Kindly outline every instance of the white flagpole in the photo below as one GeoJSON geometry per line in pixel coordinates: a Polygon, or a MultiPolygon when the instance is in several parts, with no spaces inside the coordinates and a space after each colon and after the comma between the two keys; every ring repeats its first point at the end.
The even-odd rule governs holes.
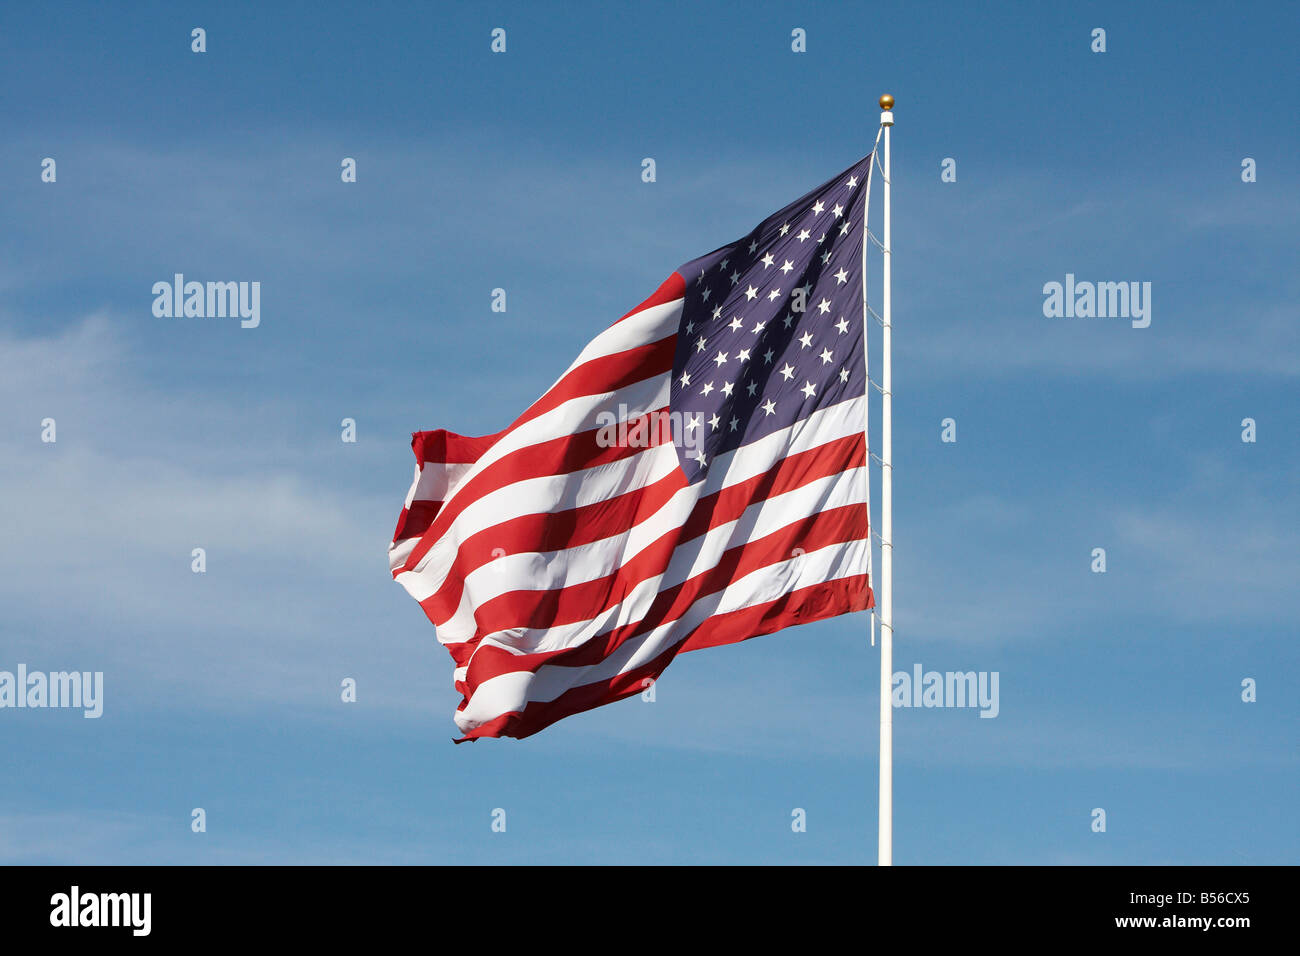
{"type": "Polygon", "coordinates": [[[878,863],[882,866],[892,866],[892,523],[892,417],[891,344],[891,190],[890,135],[893,122],[893,96],[885,95],[879,99],[884,142],[883,165],[882,321],[881,440],[881,523],[880,634],[881,638],[878,863]]]}

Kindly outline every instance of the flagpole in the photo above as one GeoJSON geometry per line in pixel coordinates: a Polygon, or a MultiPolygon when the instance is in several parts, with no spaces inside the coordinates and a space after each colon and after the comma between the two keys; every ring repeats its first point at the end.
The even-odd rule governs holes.
{"type": "Polygon", "coordinates": [[[891,181],[890,135],[893,122],[893,96],[886,94],[879,98],[884,143],[883,164],[882,322],[881,439],[881,550],[880,615],[881,634],[878,863],[882,866],[892,866],[892,563],[892,399],[891,352],[891,181]]]}

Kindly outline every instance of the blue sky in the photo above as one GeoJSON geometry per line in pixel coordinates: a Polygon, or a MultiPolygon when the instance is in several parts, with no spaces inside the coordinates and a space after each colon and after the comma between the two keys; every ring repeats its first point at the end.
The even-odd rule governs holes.
{"type": "Polygon", "coordinates": [[[77,711],[0,711],[0,861],[15,863],[867,863],[875,861],[877,667],[864,616],[845,617],[678,659],[659,682],[654,704],[633,699],[566,720],[535,737],[453,747],[451,664],[417,606],[388,576],[385,549],[411,477],[410,431],[441,426],[470,435],[500,429],[550,384],[592,336],[652,292],[673,268],[734,238],[871,149],[882,91],[894,93],[896,667],[999,672],[1001,712],[898,710],[895,725],[896,863],[1295,863],[1300,855],[1296,582],[1300,574],[1297,130],[1294,5],[1034,4],[709,4],[260,5],[14,6],[0,13],[0,502],[0,669],[104,671],[104,717],[85,721],[77,711]],[[174,275],[262,282],[262,324],[155,318],[151,285],[174,275]],[[1065,277],[1152,282],[1152,323],[1044,317],[1042,285],[1065,277]],[[357,679],[358,703],[339,702],[341,678],[357,679]],[[340,183],[342,157],[357,158],[358,182],[340,183]],[[207,573],[190,573],[191,548],[207,549],[207,573]],[[1107,549],[1107,574],[1090,573],[1092,548],[1107,549]],[[207,53],[189,51],[193,27],[207,29],[207,53]],[[358,442],[339,441],[342,418],[357,420],[358,442]],[[507,53],[488,51],[496,26],[507,29],[507,53]],[[40,182],[42,158],[57,160],[57,183],[40,182]],[[489,310],[494,287],[508,290],[507,313],[489,310]],[[57,419],[57,443],[39,441],[44,417],[57,419]],[[193,807],[207,810],[207,833],[190,832],[193,807]],[[807,30],[807,54],[790,51],[793,28],[807,30]],[[1242,418],[1257,420],[1258,442],[1241,442],[1242,418]],[[791,809],[807,810],[807,833],[791,832],[791,809]],[[1107,832],[1091,832],[1092,808],[1107,809],[1107,832]],[[1258,680],[1258,702],[1240,701],[1245,677],[1258,680]],[[939,441],[945,417],[957,420],[957,443],[939,441]],[[943,158],[957,160],[957,182],[940,182],[943,158]],[[1242,183],[1242,158],[1257,161],[1258,182],[1242,183]],[[1107,52],[1090,52],[1093,28],[1106,29],[1107,52]],[[656,159],[657,182],[641,182],[642,158],[656,159]]]}

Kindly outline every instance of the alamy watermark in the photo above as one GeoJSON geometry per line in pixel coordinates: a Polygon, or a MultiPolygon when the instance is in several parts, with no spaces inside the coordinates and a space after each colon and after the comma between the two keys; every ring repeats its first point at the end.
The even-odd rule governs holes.
{"type": "Polygon", "coordinates": [[[155,297],[152,309],[154,317],[173,317],[216,318],[239,317],[241,328],[256,328],[260,323],[260,281],[201,282],[185,280],[183,274],[177,273],[171,282],[164,280],[153,284],[152,293],[155,297]]]}
{"type": "Polygon", "coordinates": [[[19,663],[15,672],[0,669],[0,708],[81,708],[85,718],[99,718],[103,711],[103,672],[47,672],[34,671],[29,673],[26,664],[19,663]]]}
{"type": "Polygon", "coordinates": [[[1112,282],[1076,281],[1073,273],[1067,273],[1064,283],[1049,280],[1043,287],[1043,316],[1051,318],[1129,318],[1133,328],[1147,328],[1151,322],[1151,307],[1152,285],[1150,281],[1112,282]]]}
{"type": "Polygon", "coordinates": [[[50,925],[54,927],[113,927],[130,928],[135,937],[148,936],[151,931],[151,892],[113,893],[82,892],[79,886],[72,885],[68,893],[57,893],[51,896],[50,925]]]}
{"type": "Polygon", "coordinates": [[[647,448],[663,444],[673,444],[689,452],[702,449],[710,425],[704,421],[702,415],[662,410],[637,415],[621,404],[616,412],[607,410],[598,412],[596,418],[597,429],[596,444],[602,448],[647,448]]]}
{"type": "Polygon", "coordinates": [[[924,671],[921,663],[916,663],[911,672],[897,670],[892,677],[892,705],[896,708],[924,707],[929,708],[979,708],[981,718],[996,718],[1000,711],[999,688],[1000,672],[952,672],[924,671]]]}

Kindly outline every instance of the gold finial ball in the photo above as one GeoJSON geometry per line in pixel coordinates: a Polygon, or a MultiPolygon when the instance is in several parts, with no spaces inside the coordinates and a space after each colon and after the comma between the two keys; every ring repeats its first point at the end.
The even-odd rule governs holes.
{"type": "Polygon", "coordinates": [[[882,110],[888,111],[892,110],[894,103],[894,99],[892,95],[886,94],[879,97],[879,105],[882,110]]]}

